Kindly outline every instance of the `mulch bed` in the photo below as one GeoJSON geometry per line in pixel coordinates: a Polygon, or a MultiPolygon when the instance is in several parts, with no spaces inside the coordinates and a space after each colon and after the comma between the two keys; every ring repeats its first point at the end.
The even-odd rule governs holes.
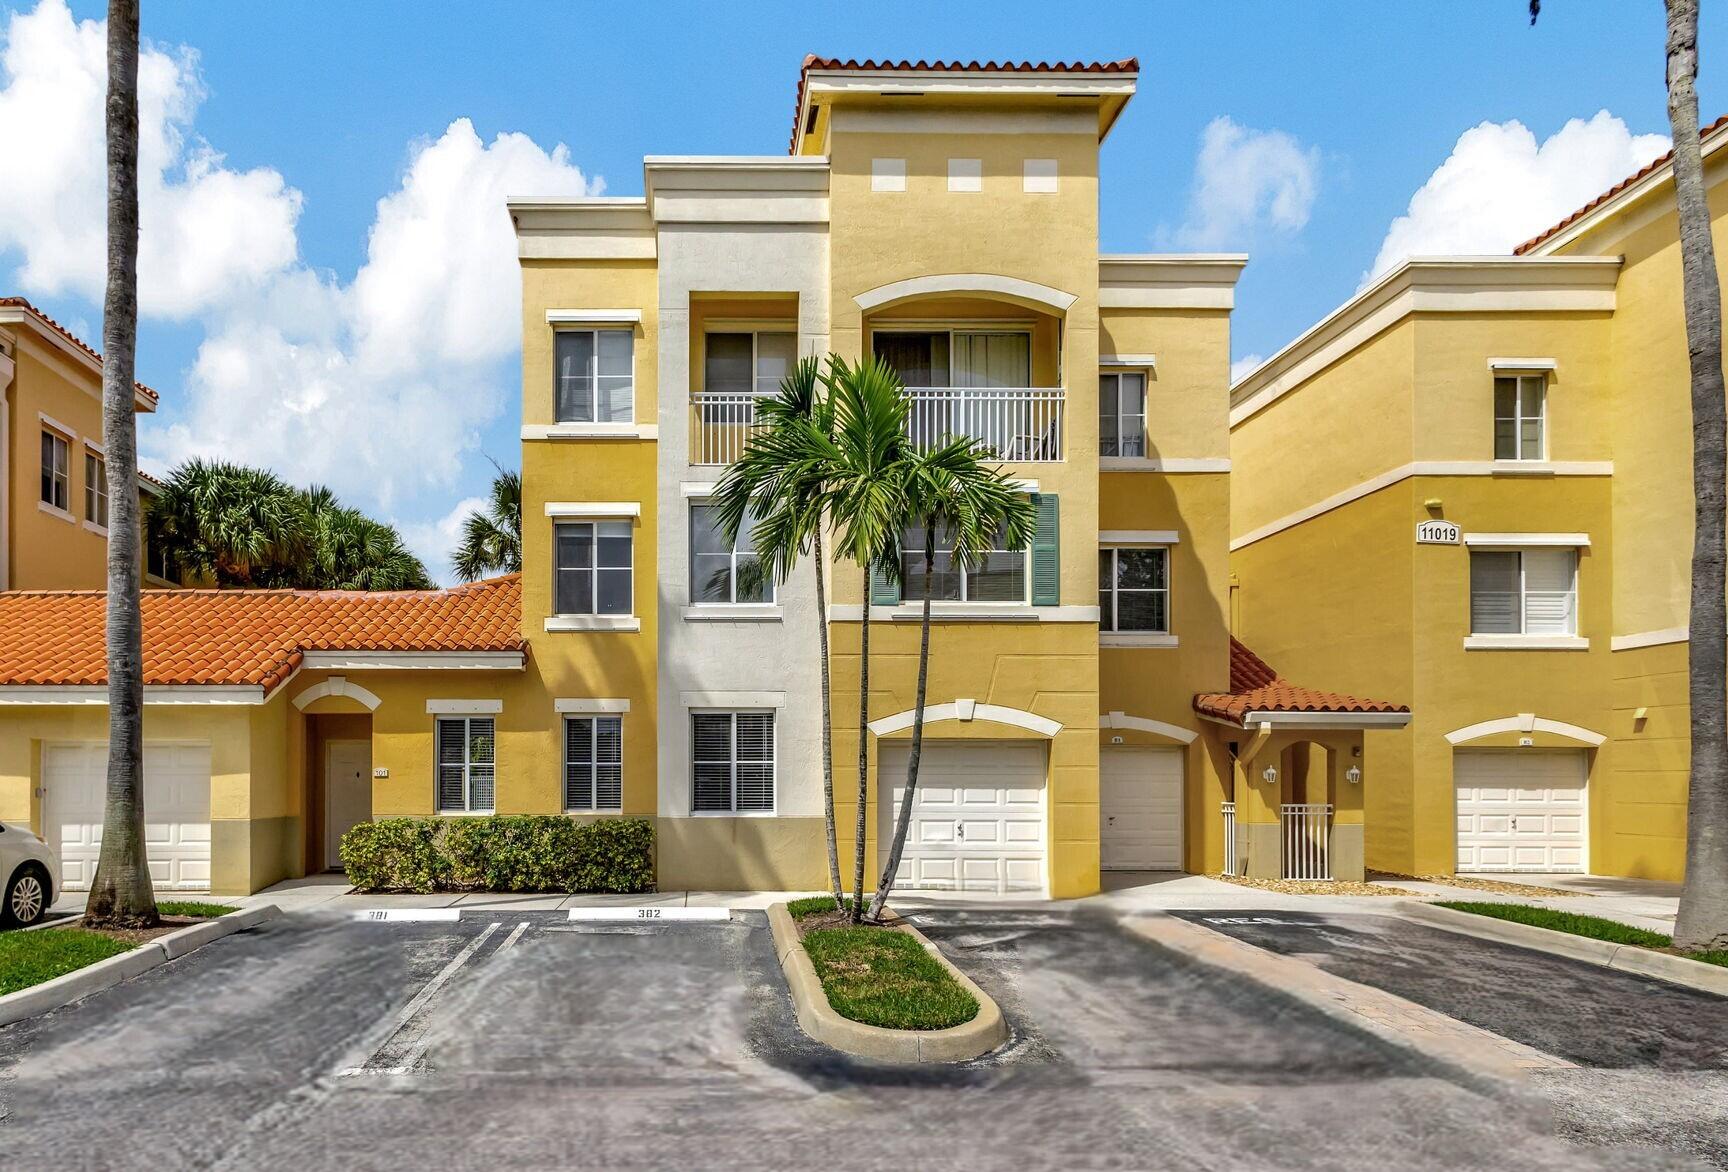
{"type": "MultiPolygon", "coordinates": [[[[137,947],[159,937],[195,924],[205,922],[202,918],[163,916],[159,927],[148,929],[86,929],[132,947],[137,947]]],[[[80,918],[69,918],[62,927],[84,927],[80,918]]]]}

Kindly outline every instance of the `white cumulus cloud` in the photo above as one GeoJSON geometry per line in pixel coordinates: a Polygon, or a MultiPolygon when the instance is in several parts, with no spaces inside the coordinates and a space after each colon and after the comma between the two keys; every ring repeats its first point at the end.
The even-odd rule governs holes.
{"type": "Polygon", "coordinates": [[[1248,129],[1227,116],[1218,116],[1203,131],[1187,213],[1181,226],[1160,233],[1161,238],[1178,247],[1191,249],[1242,248],[1262,233],[1293,234],[1305,227],[1319,189],[1320,154],[1317,148],[1305,146],[1287,131],[1248,129]]]}
{"type": "Polygon", "coordinates": [[[442,517],[429,521],[398,525],[398,530],[408,548],[418,556],[434,580],[444,584],[454,584],[455,578],[449,562],[461,539],[464,525],[469,513],[486,511],[490,501],[483,497],[470,497],[460,501],[442,517]]]}
{"type": "Polygon", "coordinates": [[[1448,157],[1411,198],[1407,212],[1392,222],[1364,282],[1374,279],[1413,255],[1503,254],[1556,222],[1668,149],[1670,140],[1661,134],[1634,134],[1621,119],[1604,110],[1587,120],[1573,119],[1541,143],[1521,121],[1485,122],[1462,133],[1448,157]]]}
{"type": "MultiPolygon", "coordinates": [[[[11,14],[0,53],[0,157],[6,161],[0,181],[0,252],[15,250],[23,257],[15,278],[23,292],[45,295],[75,294],[99,303],[105,279],[105,160],[104,156],[105,28],[100,21],[75,22],[63,0],[44,0],[32,11],[11,14]]],[[[268,167],[237,172],[192,127],[203,93],[194,52],[146,46],[140,55],[140,301],[145,313],[179,318],[209,307],[295,262],[302,196],[268,167]]]]}
{"type": "Polygon", "coordinates": [[[1232,385],[1264,363],[1265,359],[1263,355],[1256,353],[1238,358],[1231,363],[1229,370],[1229,379],[1232,385]]]}

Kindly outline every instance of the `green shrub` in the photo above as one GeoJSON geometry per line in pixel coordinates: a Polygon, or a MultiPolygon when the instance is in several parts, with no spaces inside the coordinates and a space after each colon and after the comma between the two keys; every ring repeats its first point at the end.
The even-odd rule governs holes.
{"type": "Polygon", "coordinates": [[[613,892],[630,893],[654,890],[653,822],[642,818],[603,819],[584,823],[559,815],[506,815],[439,819],[401,818],[358,824],[343,837],[340,853],[350,882],[362,890],[385,891],[613,892]]]}

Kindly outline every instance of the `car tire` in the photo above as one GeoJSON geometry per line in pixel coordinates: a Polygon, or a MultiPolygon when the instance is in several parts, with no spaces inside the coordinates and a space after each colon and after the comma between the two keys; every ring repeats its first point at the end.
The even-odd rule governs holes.
{"type": "Polygon", "coordinates": [[[40,921],[47,912],[50,898],[48,874],[39,864],[27,863],[16,870],[6,885],[3,902],[0,902],[0,923],[15,927],[26,927],[40,921]]]}

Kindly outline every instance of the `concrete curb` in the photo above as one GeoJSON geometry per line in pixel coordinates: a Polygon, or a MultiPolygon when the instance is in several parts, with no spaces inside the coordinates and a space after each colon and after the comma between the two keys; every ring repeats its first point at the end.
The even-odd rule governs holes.
{"type": "Polygon", "coordinates": [[[1464,935],[1509,944],[1661,980],[1728,998],[1728,968],[1635,946],[1614,943],[1422,902],[1400,900],[1392,909],[1405,918],[1464,935]]]}
{"type": "Polygon", "coordinates": [[[276,905],[263,905],[242,910],[166,934],[141,946],[41,983],[0,997],[0,1027],[57,1009],[179,958],[213,940],[251,928],[281,914],[276,905]]]}
{"type": "Polygon", "coordinates": [[[785,903],[775,903],[767,909],[777,959],[788,982],[801,1028],[813,1039],[855,1056],[894,1062],[963,1062],[990,1052],[1008,1040],[1009,1030],[997,1004],[914,927],[902,921],[903,929],[944,966],[951,976],[976,999],[980,1010],[972,1020],[946,1029],[930,1031],[894,1030],[853,1021],[838,1014],[830,1004],[785,903]]]}

